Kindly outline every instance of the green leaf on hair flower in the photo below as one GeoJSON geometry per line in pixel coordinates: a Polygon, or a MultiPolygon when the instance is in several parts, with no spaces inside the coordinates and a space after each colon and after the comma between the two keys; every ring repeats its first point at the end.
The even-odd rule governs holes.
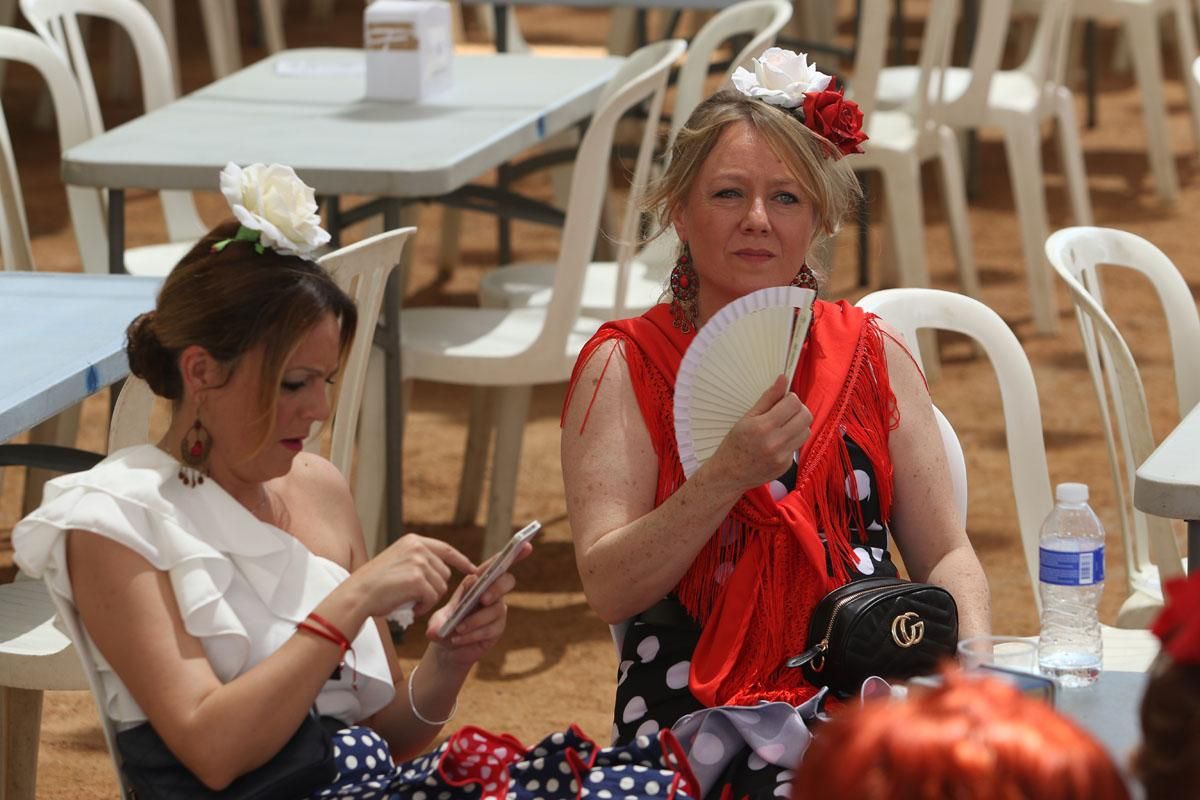
{"type": "Polygon", "coordinates": [[[261,231],[249,228],[243,225],[240,225],[233,239],[239,241],[258,242],[261,235],[261,231]]]}
{"type": "Polygon", "coordinates": [[[259,255],[264,252],[264,247],[260,241],[261,231],[249,228],[243,225],[240,225],[234,237],[225,239],[214,244],[211,248],[211,252],[222,252],[231,242],[238,241],[254,242],[256,251],[259,255]]]}

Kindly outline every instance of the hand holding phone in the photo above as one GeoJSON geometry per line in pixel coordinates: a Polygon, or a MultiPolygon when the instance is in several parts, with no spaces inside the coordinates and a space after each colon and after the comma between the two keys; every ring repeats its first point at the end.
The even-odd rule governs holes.
{"type": "Polygon", "coordinates": [[[477,608],[484,594],[491,585],[509,570],[520,552],[523,544],[531,539],[541,528],[540,522],[534,520],[516,533],[499,553],[494,556],[478,579],[462,597],[449,617],[438,630],[437,634],[440,639],[447,639],[459,624],[477,608]]]}

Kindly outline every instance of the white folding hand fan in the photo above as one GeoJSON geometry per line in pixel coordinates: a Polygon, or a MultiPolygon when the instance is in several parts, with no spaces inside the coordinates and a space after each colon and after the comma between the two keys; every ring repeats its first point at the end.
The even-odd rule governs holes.
{"type": "Polygon", "coordinates": [[[814,292],[809,289],[786,286],[761,289],[737,299],[720,309],[699,331],[683,357],[676,379],[674,402],[674,418],[677,444],[685,476],[690,477],[715,452],[732,426],[752,408],[766,389],[783,373],[791,383],[810,321],[814,292]]]}

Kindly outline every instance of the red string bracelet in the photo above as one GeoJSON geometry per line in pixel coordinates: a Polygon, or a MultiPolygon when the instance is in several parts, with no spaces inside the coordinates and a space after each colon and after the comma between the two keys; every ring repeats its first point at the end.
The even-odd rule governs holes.
{"type": "MultiPolygon", "coordinates": [[[[347,652],[354,656],[355,666],[357,659],[352,643],[339,628],[313,611],[304,620],[297,624],[297,629],[307,631],[336,644],[339,648],[339,658],[344,659],[347,652]],[[311,624],[308,619],[317,624],[311,624]]],[[[357,671],[352,664],[352,689],[357,691],[357,671]]]]}

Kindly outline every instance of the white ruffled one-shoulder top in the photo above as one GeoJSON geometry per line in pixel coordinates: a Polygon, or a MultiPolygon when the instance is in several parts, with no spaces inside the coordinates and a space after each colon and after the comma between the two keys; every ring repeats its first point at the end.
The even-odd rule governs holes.
{"type": "MultiPolygon", "coordinates": [[[[16,563],[28,575],[45,578],[51,591],[75,606],[66,561],[66,532],[75,529],[95,532],[129,548],[168,575],[186,630],[200,641],[213,670],[222,682],[229,682],[262,661],[295,634],[296,627],[349,573],[340,565],[312,553],[291,534],[259,520],[214,481],[187,488],[178,478],[179,463],[153,445],[141,445],[116,452],[88,471],[63,476],[46,483],[42,505],[16,525],[12,536],[16,563]]],[[[354,654],[337,679],[328,681],[317,698],[318,712],[350,723],[359,721],[390,703],[395,692],[378,628],[368,619],[353,641],[354,654]]],[[[88,636],[86,646],[100,677],[107,715],[120,730],[147,720],[145,714],[88,636]]]]}

